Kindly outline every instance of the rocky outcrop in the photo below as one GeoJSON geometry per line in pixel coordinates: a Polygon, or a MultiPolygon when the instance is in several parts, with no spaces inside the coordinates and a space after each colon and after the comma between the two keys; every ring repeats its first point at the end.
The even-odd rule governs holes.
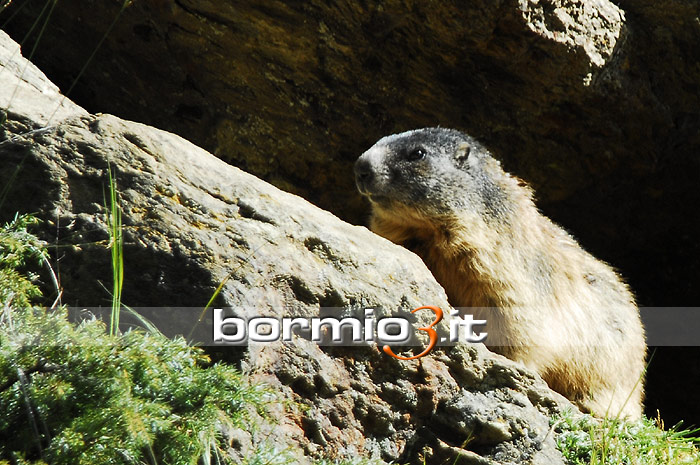
{"type": "MultiPolygon", "coordinates": [[[[619,268],[645,306],[695,306],[700,298],[700,287],[692,285],[700,276],[700,247],[695,239],[700,225],[697,213],[700,136],[700,48],[700,6],[693,0],[478,0],[460,3],[408,1],[364,2],[237,2],[232,4],[203,0],[104,2],[97,8],[86,8],[84,1],[62,0],[59,8],[50,9],[45,2],[13,2],[0,13],[0,25],[30,51],[36,48],[34,60],[82,106],[93,112],[105,111],[175,132],[222,158],[353,223],[362,225],[367,209],[352,185],[351,165],[358,155],[387,133],[436,124],[462,129],[483,140],[510,170],[533,184],[543,211],[570,230],[590,251],[619,268]],[[99,43],[100,47],[84,71],[80,72],[99,43]],[[39,30],[44,34],[35,48],[39,30]]],[[[698,358],[698,353],[661,349],[650,366],[647,391],[650,416],[659,408],[670,425],[683,418],[697,424],[700,412],[689,410],[687,358],[698,358]]]]}
{"type": "MultiPolygon", "coordinates": [[[[149,318],[168,333],[185,333],[198,324],[197,317],[219,284],[223,283],[217,305],[232,308],[240,315],[317,316],[323,307],[376,308],[379,312],[406,314],[408,310],[427,303],[450,310],[444,293],[417,256],[357,226],[346,223],[302,199],[282,191],[218,159],[176,135],[108,115],[91,115],[60,95],[56,87],[18,53],[18,46],[0,31],[0,101],[7,108],[0,132],[0,183],[3,187],[2,217],[19,212],[37,212],[43,222],[41,233],[53,252],[65,302],[86,307],[108,304],[109,293],[100,285],[111,282],[105,198],[110,169],[117,181],[123,214],[125,270],[124,303],[143,308],[149,318]]],[[[475,344],[444,347],[419,360],[402,361],[389,357],[370,344],[360,347],[322,347],[298,336],[292,344],[274,343],[235,348],[209,347],[214,356],[236,363],[256,380],[267,383],[282,402],[276,414],[279,424],[264,423],[256,432],[230,431],[232,454],[243,455],[263,442],[296,455],[299,464],[320,457],[335,459],[369,457],[402,463],[515,463],[552,464],[563,463],[550,427],[550,416],[572,406],[530,371],[475,344]]],[[[211,318],[200,326],[211,333],[211,318]]],[[[418,316],[418,324],[433,319],[418,316]]]]}

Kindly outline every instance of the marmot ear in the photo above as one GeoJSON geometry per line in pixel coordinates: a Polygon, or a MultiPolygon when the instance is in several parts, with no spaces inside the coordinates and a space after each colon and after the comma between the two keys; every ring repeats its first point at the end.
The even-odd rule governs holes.
{"type": "Polygon", "coordinates": [[[455,155],[455,160],[460,163],[466,163],[471,152],[471,146],[465,142],[461,142],[457,147],[455,155]]]}

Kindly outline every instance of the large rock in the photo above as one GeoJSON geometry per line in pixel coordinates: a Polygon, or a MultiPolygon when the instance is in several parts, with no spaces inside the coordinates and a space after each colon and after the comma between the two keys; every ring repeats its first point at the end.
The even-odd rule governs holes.
{"type": "MultiPolygon", "coordinates": [[[[465,130],[482,139],[511,170],[533,184],[544,212],[568,228],[591,251],[620,269],[645,306],[695,306],[700,299],[700,259],[697,175],[700,170],[700,47],[700,4],[694,0],[479,0],[464,2],[387,1],[383,2],[222,2],[206,0],[154,1],[61,0],[44,29],[47,2],[13,2],[0,16],[1,26],[32,51],[39,30],[44,32],[34,58],[64,90],[72,87],[77,76],[81,76],[71,95],[88,110],[109,112],[175,132],[228,161],[351,222],[363,223],[367,209],[352,185],[351,162],[382,135],[411,128],[438,124],[465,130]],[[100,42],[101,46],[82,75],[81,71],[100,42]]],[[[650,416],[660,407],[668,424],[681,419],[700,422],[700,412],[688,389],[687,358],[697,359],[697,353],[660,350],[650,366],[647,391],[650,416]]]]}
{"type": "MultiPolygon", "coordinates": [[[[124,302],[133,306],[156,307],[147,316],[169,333],[187,333],[220,282],[224,282],[217,304],[234,308],[240,315],[317,316],[323,307],[376,308],[380,311],[403,313],[425,303],[451,310],[444,293],[417,256],[357,226],[350,225],[298,197],[282,191],[223,162],[176,135],[108,115],[91,115],[60,95],[37,69],[20,57],[15,43],[0,31],[0,102],[11,100],[0,133],[0,184],[6,188],[1,214],[5,218],[15,212],[36,212],[44,221],[41,233],[53,252],[65,302],[86,307],[109,303],[107,288],[111,278],[104,197],[111,168],[117,181],[123,210],[125,271],[124,302]]],[[[276,412],[280,425],[265,423],[255,432],[229,431],[233,454],[244,455],[265,440],[303,464],[313,458],[346,459],[364,456],[410,464],[443,463],[564,464],[549,423],[551,417],[572,405],[548,388],[537,375],[479,345],[446,346],[419,360],[401,361],[387,356],[374,345],[359,347],[322,347],[298,336],[294,342],[253,345],[235,350],[231,358],[254,378],[269,384],[286,407],[276,412]]],[[[201,324],[210,335],[211,320],[201,324]]]]}

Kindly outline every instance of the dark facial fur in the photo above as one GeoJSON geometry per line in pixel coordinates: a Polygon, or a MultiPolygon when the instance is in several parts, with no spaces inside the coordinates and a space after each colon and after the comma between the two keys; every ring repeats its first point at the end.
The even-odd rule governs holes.
{"type": "Polygon", "coordinates": [[[362,155],[355,164],[356,183],[360,193],[368,197],[377,209],[398,211],[413,210],[425,217],[449,216],[451,212],[470,210],[483,215],[497,216],[504,207],[504,199],[494,177],[505,176],[497,162],[480,143],[467,135],[455,130],[439,128],[426,128],[384,137],[362,155]]]}

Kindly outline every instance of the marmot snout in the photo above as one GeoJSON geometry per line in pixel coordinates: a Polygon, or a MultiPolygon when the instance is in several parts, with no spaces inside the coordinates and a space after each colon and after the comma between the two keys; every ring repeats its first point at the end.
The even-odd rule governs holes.
{"type": "Polygon", "coordinates": [[[477,318],[487,318],[487,346],[538,371],[551,387],[594,414],[640,417],[642,407],[642,380],[646,350],[639,313],[629,289],[609,266],[586,252],[561,228],[539,213],[533,202],[531,190],[521,181],[505,172],[484,146],[460,131],[438,128],[429,128],[384,137],[359,158],[355,166],[356,181],[359,191],[370,199],[372,206],[371,230],[395,242],[405,246],[420,255],[446,291],[453,307],[472,307],[477,318]]]}

